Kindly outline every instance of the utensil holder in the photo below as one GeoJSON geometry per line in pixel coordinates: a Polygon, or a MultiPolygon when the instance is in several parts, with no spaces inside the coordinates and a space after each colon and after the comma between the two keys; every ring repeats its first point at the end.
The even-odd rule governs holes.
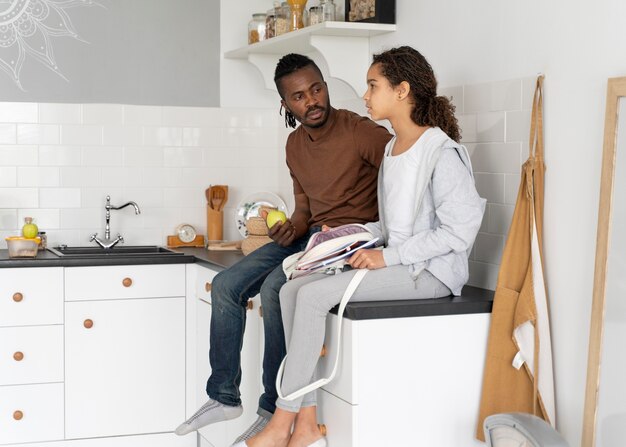
{"type": "Polygon", "coordinates": [[[223,211],[218,211],[214,209],[207,205],[207,236],[209,241],[218,241],[223,240],[223,211]]]}

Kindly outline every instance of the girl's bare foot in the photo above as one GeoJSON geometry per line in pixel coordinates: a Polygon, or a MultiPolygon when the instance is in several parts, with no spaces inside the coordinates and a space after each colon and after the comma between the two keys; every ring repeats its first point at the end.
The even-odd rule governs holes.
{"type": "Polygon", "coordinates": [[[307,447],[323,437],[319,430],[315,426],[310,428],[299,430],[298,429],[294,431],[288,443],[288,447],[307,447]]]}
{"type": "Polygon", "coordinates": [[[246,441],[246,445],[249,447],[287,447],[289,443],[290,438],[288,435],[286,436],[282,433],[267,427],[264,430],[246,441]]]}

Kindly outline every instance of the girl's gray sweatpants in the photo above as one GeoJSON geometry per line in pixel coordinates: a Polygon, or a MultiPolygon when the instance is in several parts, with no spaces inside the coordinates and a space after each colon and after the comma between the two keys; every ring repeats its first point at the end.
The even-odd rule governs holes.
{"type": "MultiPolygon", "coordinates": [[[[355,271],[349,271],[331,276],[321,273],[298,278],[287,282],[280,291],[280,301],[288,355],[285,365],[281,389],[283,395],[287,395],[311,383],[314,379],[314,374],[324,340],[326,318],[329,311],[339,303],[355,271]]],[[[410,275],[408,266],[397,265],[375,270],[371,270],[366,274],[353,295],[350,301],[384,301],[435,298],[448,296],[452,293],[446,286],[426,270],[422,271],[415,281],[410,275]]],[[[290,412],[298,412],[301,407],[316,405],[316,392],[314,391],[299,398],[289,401],[279,398],[276,403],[277,407],[290,412]]]]}

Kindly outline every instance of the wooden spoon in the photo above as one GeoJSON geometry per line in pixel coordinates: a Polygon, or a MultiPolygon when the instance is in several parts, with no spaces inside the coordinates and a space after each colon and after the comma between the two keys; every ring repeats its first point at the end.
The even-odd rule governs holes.
{"type": "Polygon", "coordinates": [[[223,207],[223,203],[225,200],[225,194],[226,196],[224,189],[220,186],[215,186],[212,190],[212,194],[211,201],[212,205],[215,210],[220,211],[223,207]]]}
{"type": "Polygon", "coordinates": [[[205,195],[207,202],[208,205],[211,205],[211,194],[212,186],[211,186],[205,190],[205,195]]]}

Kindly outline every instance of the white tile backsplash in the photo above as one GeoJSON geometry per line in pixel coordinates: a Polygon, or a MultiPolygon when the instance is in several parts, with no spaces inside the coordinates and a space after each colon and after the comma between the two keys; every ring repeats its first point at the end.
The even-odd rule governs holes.
{"type": "Polygon", "coordinates": [[[51,124],[17,124],[17,144],[23,145],[52,144],[59,144],[60,140],[60,126],[51,124]]]}
{"type": "Polygon", "coordinates": [[[105,125],[103,128],[103,144],[106,146],[141,146],[143,139],[143,128],[138,126],[113,126],[105,125]]]}
{"type": "Polygon", "coordinates": [[[162,124],[162,107],[156,106],[146,106],[124,105],[124,125],[131,126],[158,126],[162,124]]]}
{"type": "Polygon", "coordinates": [[[81,166],[122,166],[124,158],[124,151],[123,147],[97,146],[83,146],[81,152],[81,166]]]}
{"type": "Polygon", "coordinates": [[[16,125],[14,124],[0,124],[0,144],[16,144],[17,140],[16,125]]]}
{"type": "Polygon", "coordinates": [[[114,104],[86,104],[82,106],[82,123],[87,124],[102,125],[106,126],[113,125],[122,125],[124,121],[124,108],[122,105],[114,104]]]}
{"type": "Polygon", "coordinates": [[[182,146],[182,135],[183,133],[181,128],[169,127],[143,127],[143,144],[147,146],[182,146]]]}
{"type": "Polygon", "coordinates": [[[482,113],[477,115],[476,122],[476,142],[497,142],[505,140],[505,112],[490,112],[488,113],[482,113]]]}
{"type": "Polygon", "coordinates": [[[510,205],[493,203],[488,203],[489,213],[487,223],[487,232],[495,234],[504,235],[508,234],[508,232],[514,211],[514,205],[510,205]]]}
{"type": "Polygon", "coordinates": [[[464,86],[464,113],[481,113],[495,111],[504,111],[517,110],[521,109],[522,99],[522,79],[504,81],[464,86]]]}
{"type": "Polygon", "coordinates": [[[89,187],[102,186],[103,181],[102,168],[98,167],[77,167],[69,166],[60,168],[60,185],[55,186],[70,187],[89,187]]]}
{"type": "MultiPolygon", "coordinates": [[[[111,195],[111,203],[118,206],[133,199],[141,207],[141,214],[136,216],[131,206],[111,213],[111,232],[123,234],[127,244],[163,244],[179,223],[189,222],[203,234],[206,230],[206,200],[203,191],[211,184],[229,184],[229,198],[224,211],[225,238],[240,238],[235,222],[237,204],[250,194],[261,191],[277,193],[293,207],[292,186],[284,161],[284,144],[289,131],[275,109],[244,109],[87,104],[0,103],[0,236],[19,234],[22,216],[33,215],[52,244],[89,245],[89,236],[96,231],[103,237],[105,196],[111,195]]],[[[438,93],[453,98],[459,123],[472,160],[478,190],[488,201],[484,219],[470,259],[470,284],[491,288],[495,287],[501,254],[512,215],[520,179],[520,168],[528,152],[528,131],[535,78],[524,78],[477,85],[449,86],[438,93]]],[[[1,238],[0,248],[7,247],[1,238]]]]}
{"type": "Polygon", "coordinates": [[[19,187],[55,187],[60,186],[60,175],[58,167],[17,167],[17,183],[19,187]]]}
{"type": "Polygon", "coordinates": [[[82,116],[82,105],[78,104],[55,104],[43,103],[39,105],[39,123],[44,124],[81,124],[82,116]]]}
{"type": "Polygon", "coordinates": [[[76,208],[81,206],[81,190],[78,188],[41,188],[39,191],[39,200],[41,208],[76,208]]]}
{"type": "Polygon", "coordinates": [[[496,143],[468,144],[468,150],[470,151],[474,172],[503,173],[508,173],[519,174],[521,170],[522,159],[521,156],[521,143],[515,142],[510,143],[496,143]]]}
{"type": "Polygon", "coordinates": [[[202,166],[202,152],[196,148],[168,147],[163,149],[163,164],[167,167],[187,167],[202,166]]]}
{"type": "Polygon", "coordinates": [[[0,123],[38,123],[38,104],[34,103],[30,103],[0,102],[0,123]]]}
{"type": "Polygon", "coordinates": [[[476,188],[480,196],[486,199],[490,203],[504,203],[504,174],[500,173],[496,174],[475,172],[475,182],[476,188]]]}
{"type": "Polygon", "coordinates": [[[0,208],[0,230],[12,230],[17,228],[17,210],[15,209],[0,208]]]}
{"type": "Polygon", "coordinates": [[[514,205],[517,199],[517,197],[521,180],[521,174],[505,174],[505,194],[504,203],[514,205]]]}
{"type": "Polygon", "coordinates": [[[102,145],[102,126],[96,125],[73,125],[69,124],[67,125],[61,125],[61,144],[66,145],[102,145]]]}
{"type": "Polygon", "coordinates": [[[80,166],[82,158],[82,150],[80,146],[53,146],[39,145],[39,166],[80,166]]]}
{"type": "Polygon", "coordinates": [[[38,155],[37,146],[21,146],[16,145],[12,146],[0,146],[0,166],[36,166],[38,163],[38,155]]]}
{"type": "Polygon", "coordinates": [[[7,167],[0,166],[0,188],[5,187],[13,187],[17,186],[17,168],[13,166],[7,167]]]}
{"type": "Polygon", "coordinates": [[[20,224],[24,224],[24,217],[32,217],[35,224],[42,229],[58,229],[60,221],[59,216],[59,209],[47,209],[43,208],[29,209],[19,209],[17,219],[20,224]]]}
{"type": "Polygon", "coordinates": [[[0,203],[3,209],[10,208],[37,208],[39,205],[39,192],[37,188],[0,188],[0,203]]]}
{"type": "Polygon", "coordinates": [[[529,139],[530,125],[531,117],[529,111],[525,110],[526,111],[514,111],[506,112],[506,118],[505,141],[518,141],[527,142],[529,139]]]}

